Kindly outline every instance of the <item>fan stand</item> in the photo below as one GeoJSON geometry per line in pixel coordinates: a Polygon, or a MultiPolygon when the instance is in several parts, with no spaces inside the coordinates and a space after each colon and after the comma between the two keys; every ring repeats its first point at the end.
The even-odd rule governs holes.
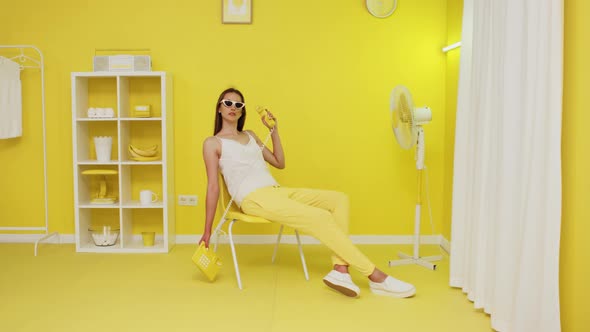
{"type": "Polygon", "coordinates": [[[420,239],[420,226],[422,197],[422,176],[424,165],[424,147],[425,143],[424,138],[424,132],[421,126],[417,126],[418,133],[417,138],[417,159],[416,164],[418,176],[418,193],[415,214],[415,223],[413,245],[413,255],[409,255],[401,252],[397,255],[402,259],[394,260],[390,260],[388,266],[393,266],[413,264],[417,264],[432,270],[436,270],[436,264],[431,263],[431,261],[438,261],[443,259],[441,255],[436,256],[420,257],[419,253],[420,239]]]}

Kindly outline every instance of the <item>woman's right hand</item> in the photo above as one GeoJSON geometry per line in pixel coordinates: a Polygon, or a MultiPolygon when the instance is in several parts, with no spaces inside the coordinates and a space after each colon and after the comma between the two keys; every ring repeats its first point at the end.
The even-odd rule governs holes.
{"type": "Polygon", "coordinates": [[[209,248],[209,244],[211,235],[210,232],[205,232],[202,236],[198,243],[200,246],[201,242],[203,242],[205,243],[205,247],[208,248],[209,248]]]}

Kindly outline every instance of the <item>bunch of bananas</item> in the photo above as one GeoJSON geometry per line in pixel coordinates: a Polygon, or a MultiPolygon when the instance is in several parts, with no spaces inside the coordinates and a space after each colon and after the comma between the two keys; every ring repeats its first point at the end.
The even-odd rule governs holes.
{"type": "Polygon", "coordinates": [[[159,145],[153,145],[147,148],[140,148],[131,144],[129,144],[128,149],[130,156],[132,160],[141,161],[148,161],[157,160],[158,158],[157,154],[158,146],[159,145]]]}

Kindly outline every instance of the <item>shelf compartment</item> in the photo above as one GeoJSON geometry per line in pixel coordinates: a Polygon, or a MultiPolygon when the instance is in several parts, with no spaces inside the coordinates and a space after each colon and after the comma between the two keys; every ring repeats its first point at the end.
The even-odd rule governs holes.
{"type": "Polygon", "coordinates": [[[78,168],[77,194],[78,192],[77,201],[78,207],[82,208],[101,209],[115,208],[119,206],[120,197],[119,186],[119,170],[117,165],[79,165],[78,168]],[[115,203],[110,204],[93,204],[91,199],[98,197],[101,187],[101,183],[104,179],[106,186],[106,197],[116,197],[115,203]],[[102,169],[116,171],[117,171],[117,174],[103,175],[88,175],[82,173],[86,170],[102,169]]]}
{"type": "Polygon", "coordinates": [[[162,125],[161,121],[122,121],[120,125],[121,131],[121,161],[134,161],[128,150],[129,144],[133,145],[140,148],[148,148],[154,145],[157,145],[157,152],[154,160],[149,160],[150,162],[155,161],[162,161],[162,149],[163,145],[162,134],[162,125]]]}
{"type": "Polygon", "coordinates": [[[118,113],[117,92],[117,81],[116,77],[83,77],[77,76],[73,79],[76,86],[76,97],[75,114],[77,119],[82,118],[88,118],[88,110],[90,107],[99,108],[112,108],[114,111],[116,119],[118,113]]]}
{"type": "Polygon", "coordinates": [[[143,208],[122,208],[122,247],[124,248],[150,250],[159,249],[165,249],[167,246],[164,240],[167,234],[164,234],[164,224],[163,209],[143,208]],[[144,247],[141,232],[155,232],[156,236],[154,246],[145,246],[144,247]]]}
{"type": "Polygon", "coordinates": [[[138,105],[149,105],[151,109],[150,112],[152,117],[162,117],[162,81],[160,76],[155,76],[153,77],[119,77],[119,87],[120,97],[119,104],[121,111],[121,117],[126,118],[130,118],[134,117],[134,107],[138,105]]]}
{"type": "Polygon", "coordinates": [[[116,248],[121,248],[121,231],[116,242],[113,246],[96,246],[93,241],[91,233],[89,230],[91,227],[96,228],[100,228],[103,226],[109,226],[112,228],[121,230],[120,215],[120,210],[117,208],[94,209],[88,208],[81,208],[77,209],[79,221],[79,236],[77,244],[78,249],[86,248],[94,251],[104,249],[106,250],[116,248]]]}
{"type": "Polygon", "coordinates": [[[124,207],[136,208],[139,204],[139,192],[142,190],[150,190],[158,195],[158,201],[149,206],[150,208],[159,207],[163,207],[162,203],[166,197],[163,197],[163,184],[162,165],[121,165],[121,181],[122,185],[121,196],[121,202],[124,207]]]}
{"type": "Polygon", "coordinates": [[[76,123],[77,138],[76,161],[79,162],[88,162],[105,163],[116,162],[118,159],[118,136],[117,121],[80,121],[76,123]],[[98,162],[96,159],[96,151],[93,136],[108,136],[112,137],[111,158],[111,162],[98,162]]]}

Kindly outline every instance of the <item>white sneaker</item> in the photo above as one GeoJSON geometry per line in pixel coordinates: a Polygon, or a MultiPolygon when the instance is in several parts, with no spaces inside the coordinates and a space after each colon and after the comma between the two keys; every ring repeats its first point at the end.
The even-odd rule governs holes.
{"type": "Polygon", "coordinates": [[[400,298],[404,298],[413,296],[417,292],[414,286],[410,284],[397,279],[390,276],[388,276],[384,281],[380,283],[369,281],[369,285],[372,293],[379,295],[390,296],[400,298]]]}
{"type": "Polygon", "coordinates": [[[358,297],[360,293],[360,289],[357,285],[353,283],[351,276],[347,273],[342,273],[335,270],[331,270],[323,279],[324,283],[328,286],[337,291],[347,296],[352,297],[358,297]]]}

